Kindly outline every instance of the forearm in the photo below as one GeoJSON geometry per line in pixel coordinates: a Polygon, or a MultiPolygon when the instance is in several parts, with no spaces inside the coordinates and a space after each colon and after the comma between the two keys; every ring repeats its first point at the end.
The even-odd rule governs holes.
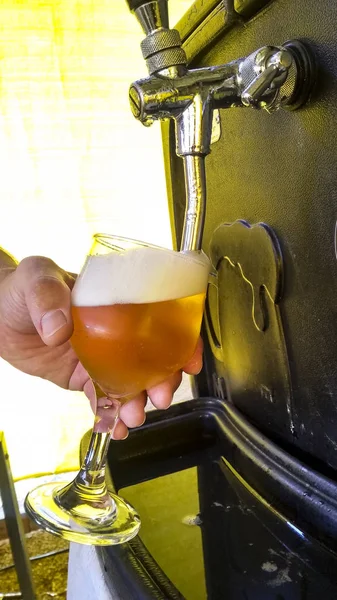
{"type": "Polygon", "coordinates": [[[2,282],[4,278],[16,268],[18,263],[13,256],[2,248],[0,246],[0,283],[2,282]]]}

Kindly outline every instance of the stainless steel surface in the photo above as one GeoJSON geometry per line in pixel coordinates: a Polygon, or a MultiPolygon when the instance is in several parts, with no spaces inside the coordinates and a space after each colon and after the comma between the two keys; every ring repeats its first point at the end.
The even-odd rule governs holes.
{"type": "Polygon", "coordinates": [[[255,108],[263,108],[269,111],[273,107],[275,110],[277,98],[281,102],[285,95],[290,97],[294,89],[294,85],[287,89],[286,94],[281,90],[288,77],[289,72],[293,64],[293,60],[290,51],[283,48],[278,49],[266,47],[259,50],[241,63],[239,70],[239,78],[241,78],[244,89],[241,94],[242,103],[247,107],[251,106],[255,108]],[[253,73],[255,77],[251,79],[253,73]]]}
{"type": "Polygon", "coordinates": [[[135,13],[139,22],[140,23],[145,34],[148,35],[158,29],[162,27],[169,28],[168,21],[167,2],[152,1],[140,6],[140,7],[135,10],[135,13]]]}
{"type": "Polygon", "coordinates": [[[187,60],[182,45],[179,32],[173,29],[169,29],[168,21],[167,0],[158,0],[149,2],[138,7],[135,11],[136,16],[139,21],[146,36],[141,45],[143,56],[146,61],[149,74],[152,75],[163,70],[180,65],[186,66],[187,60]]]}
{"type": "Polygon", "coordinates": [[[147,67],[150,74],[151,75],[174,66],[181,65],[186,65],[186,57],[184,52],[181,47],[177,47],[173,48],[169,48],[161,51],[147,58],[146,61],[147,67]]]}
{"type": "Polygon", "coordinates": [[[184,51],[181,46],[181,42],[178,30],[161,28],[149,34],[146,37],[141,43],[141,48],[143,57],[146,61],[147,67],[150,75],[167,68],[179,65],[186,65],[186,56],[184,51]]]}
{"type": "Polygon", "coordinates": [[[179,77],[181,77],[187,73],[187,69],[186,64],[181,64],[177,65],[174,65],[170,67],[161,70],[160,72],[160,76],[172,79],[179,77]]]}
{"type": "Polygon", "coordinates": [[[223,66],[190,70],[186,69],[176,33],[160,28],[159,9],[155,2],[150,2],[136,11],[147,37],[142,43],[143,54],[147,61],[150,77],[135,82],[131,85],[129,94],[131,109],[135,117],[147,126],[158,120],[174,118],[176,127],[176,154],[184,158],[186,194],[187,205],[183,233],[182,246],[184,250],[200,249],[204,219],[206,192],[204,158],[210,151],[212,132],[213,113],[214,109],[244,106],[271,112],[290,103],[297,84],[297,70],[289,48],[268,46],[259,49],[248,56],[223,66]]]}
{"type": "Polygon", "coordinates": [[[176,47],[181,47],[181,43],[180,36],[178,31],[174,29],[165,29],[161,28],[147,35],[145,39],[141,43],[141,48],[144,60],[150,56],[160,51],[164,48],[168,49],[176,47]]]}
{"type": "Polygon", "coordinates": [[[213,112],[212,126],[211,139],[211,145],[212,145],[220,140],[221,136],[221,126],[220,113],[218,109],[214,109],[213,112]]]}
{"type": "Polygon", "coordinates": [[[213,112],[210,95],[202,91],[196,94],[192,100],[182,112],[176,116],[176,151],[178,156],[184,157],[189,155],[200,156],[206,156],[210,151],[212,128],[212,120],[213,112]]]}
{"type": "Polygon", "coordinates": [[[205,160],[205,156],[195,155],[186,155],[183,159],[184,163],[185,185],[188,202],[187,203],[184,222],[182,238],[181,250],[188,251],[192,249],[198,249],[201,247],[205,216],[206,204],[205,160]]]}
{"type": "Polygon", "coordinates": [[[140,120],[143,124],[147,125],[155,120],[159,120],[178,117],[193,101],[195,96],[199,94],[208,101],[208,96],[213,108],[226,108],[234,105],[241,107],[242,103],[238,90],[239,86],[237,80],[239,61],[223,66],[191,70],[178,77],[169,77],[162,72],[156,76],[136,81],[130,86],[130,99],[131,109],[135,117],[140,120]]]}

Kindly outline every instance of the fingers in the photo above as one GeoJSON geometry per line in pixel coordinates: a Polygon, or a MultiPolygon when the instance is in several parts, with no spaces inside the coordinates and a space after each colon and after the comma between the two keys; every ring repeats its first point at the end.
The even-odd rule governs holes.
{"type": "Polygon", "coordinates": [[[118,419],[114,429],[111,436],[114,440],[123,440],[127,438],[129,434],[128,428],[127,427],[124,423],[124,422],[119,419],[118,419]]]}
{"type": "Polygon", "coordinates": [[[106,433],[110,430],[112,439],[117,440],[123,440],[127,438],[129,434],[129,430],[125,424],[122,420],[118,418],[116,422],[114,416],[110,418],[109,414],[109,409],[104,409],[105,413],[101,418],[100,416],[100,412],[98,408],[98,422],[95,422],[94,429],[95,432],[106,433]]]}
{"type": "Polygon", "coordinates": [[[97,395],[95,388],[90,379],[85,384],[83,390],[90,401],[91,407],[96,416],[96,420],[94,428],[96,432],[106,432],[111,431],[111,435],[113,439],[118,440],[125,439],[128,435],[128,427],[132,428],[140,426],[145,422],[145,409],[147,398],[145,391],[128,402],[120,408],[119,418],[116,423],[116,407],[114,401],[104,396],[97,395]]]}
{"type": "MultiPolygon", "coordinates": [[[[128,428],[139,427],[144,423],[146,417],[145,408],[148,394],[148,396],[155,408],[162,409],[167,409],[171,403],[175,392],[181,384],[182,376],[182,372],[177,372],[162,383],[149,389],[147,393],[143,392],[133,399],[129,401],[121,407],[119,417],[116,423],[113,421],[115,414],[108,406],[109,400],[106,398],[99,398],[96,405],[94,400],[93,387],[88,381],[86,384],[86,393],[90,400],[92,406],[100,420],[95,426],[95,430],[105,432],[111,429],[113,439],[118,440],[125,439],[128,434],[128,428]]],[[[193,356],[183,370],[189,374],[198,374],[202,367],[202,360],[203,344],[201,338],[199,338],[195,352],[193,356]]]]}
{"type": "MultiPolygon", "coordinates": [[[[89,377],[83,386],[83,390],[88,399],[89,399],[91,408],[94,414],[96,414],[97,404],[97,398],[94,386],[92,381],[89,377]]],[[[69,389],[81,390],[81,389],[80,385],[76,385],[76,381],[72,380],[70,386],[69,384],[69,389]]],[[[79,364],[79,368],[84,370],[83,371],[85,374],[86,372],[85,370],[80,363],[79,364]]]]}
{"type": "Polygon", "coordinates": [[[119,417],[124,422],[126,426],[131,428],[140,426],[144,423],[146,415],[145,414],[145,409],[147,398],[145,391],[136,397],[129,401],[121,407],[119,417]]]}
{"type": "MultiPolygon", "coordinates": [[[[113,433],[113,439],[124,439],[127,434],[127,430],[126,426],[131,428],[140,426],[144,423],[146,416],[145,410],[146,402],[146,394],[142,393],[134,399],[127,402],[120,410],[120,420],[113,433]]],[[[159,385],[155,386],[147,391],[148,396],[155,408],[160,409],[167,409],[171,403],[175,392],[181,384],[182,376],[182,372],[177,372],[159,385]]],[[[203,343],[200,337],[194,354],[184,369],[186,373],[195,375],[199,373],[202,367],[202,361],[203,343]]]]}
{"type": "MultiPolygon", "coordinates": [[[[180,385],[182,378],[182,372],[177,372],[162,383],[148,390],[148,395],[153,405],[159,409],[167,409],[170,405],[173,399],[173,395],[180,385]]],[[[184,368],[185,372],[192,375],[197,375],[200,371],[202,367],[202,363],[203,343],[201,338],[199,338],[194,354],[188,363],[184,368]]]]}
{"type": "Polygon", "coordinates": [[[194,353],[192,357],[188,362],[186,366],[185,364],[184,370],[187,374],[194,375],[195,375],[199,374],[202,368],[203,342],[200,336],[194,353]]]}
{"type": "Polygon", "coordinates": [[[177,390],[182,380],[182,376],[181,372],[177,372],[165,381],[158,385],[153,387],[148,390],[148,395],[152,403],[156,408],[161,409],[167,409],[171,404],[174,392],[177,390]]]}
{"type": "MultiPolygon", "coordinates": [[[[120,419],[123,421],[117,425],[113,433],[113,439],[124,439],[127,433],[127,431],[123,424],[130,428],[140,426],[144,423],[146,416],[145,410],[146,402],[146,394],[142,393],[136,398],[123,405],[120,412],[120,419]]],[[[177,372],[159,385],[155,386],[147,391],[148,396],[155,408],[160,409],[167,409],[171,403],[175,392],[181,384],[182,376],[182,372],[177,372]]],[[[199,338],[195,352],[193,356],[183,370],[187,373],[195,375],[199,373],[202,367],[203,341],[199,338]]]]}
{"type": "MultiPolygon", "coordinates": [[[[45,344],[49,346],[57,346],[68,340],[72,333],[73,327],[71,312],[71,294],[70,290],[73,278],[48,258],[40,257],[30,257],[23,260],[17,268],[13,280],[16,292],[25,301],[31,321],[45,344]]],[[[26,324],[21,321],[22,327],[26,324]]],[[[26,325],[28,326],[28,318],[26,325]]]]}
{"type": "Polygon", "coordinates": [[[111,431],[111,437],[115,440],[120,440],[125,439],[128,435],[128,427],[132,428],[140,426],[144,423],[146,417],[145,412],[145,407],[147,399],[145,392],[140,394],[135,398],[129,401],[120,408],[119,418],[115,422],[116,411],[112,401],[107,398],[99,398],[97,401],[95,431],[102,432],[111,431]],[[109,405],[111,402],[111,408],[109,405]]]}

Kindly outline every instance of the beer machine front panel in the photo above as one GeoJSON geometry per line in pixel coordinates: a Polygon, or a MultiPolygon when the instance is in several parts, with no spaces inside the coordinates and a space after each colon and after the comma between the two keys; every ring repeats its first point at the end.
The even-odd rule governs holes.
{"type": "MultiPolygon", "coordinates": [[[[202,248],[212,256],[219,270],[219,294],[210,296],[209,319],[218,324],[222,354],[214,352],[214,340],[207,355],[208,371],[213,374],[199,392],[214,394],[218,379],[223,380],[224,393],[259,429],[322,471],[337,468],[337,351],[336,288],[336,170],[337,42],[334,26],[337,16],[337,4],[332,1],[279,1],[258,4],[263,10],[252,16],[253,3],[237,2],[242,18],[227,23],[227,31],[222,30],[221,10],[208,16],[219,38],[212,42],[198,28],[189,34],[198,53],[192,61],[200,67],[226,62],[239,53],[243,55],[256,45],[271,41],[277,45],[285,39],[302,39],[309,45],[316,58],[316,83],[309,102],[296,111],[282,110],[266,115],[263,111],[228,110],[220,112],[222,134],[207,160],[207,209],[202,248]],[[253,233],[259,225],[271,232],[270,243],[274,248],[274,253],[253,233]],[[263,331],[253,320],[256,306],[267,315],[263,331]],[[274,276],[278,265],[279,286],[277,294],[271,293],[267,279],[274,276]],[[228,225],[232,225],[238,233],[235,249],[228,225]],[[250,275],[245,277],[248,259],[250,275]],[[236,222],[246,222],[241,229],[236,222]]],[[[174,184],[180,167],[176,158],[173,170],[173,205],[177,235],[181,230],[182,215],[174,199],[174,184]]]]}
{"type": "Polygon", "coordinates": [[[111,443],[109,457],[110,483],[139,509],[143,523],[140,536],[126,546],[100,550],[101,565],[112,590],[121,597],[229,600],[334,600],[337,596],[337,330],[336,309],[337,71],[337,3],[333,0],[196,0],[173,32],[168,27],[167,1],[129,0],[129,7],[136,15],[145,33],[142,49],[150,77],[131,83],[129,100],[133,115],[145,125],[161,121],[171,223],[175,246],[186,250],[202,248],[213,261],[202,333],[205,346],[203,370],[194,381],[194,399],[148,415],[146,423],[121,444],[111,443]],[[190,506],[191,513],[180,515],[181,504],[190,506]],[[196,473],[196,488],[188,483],[191,472],[196,473]],[[156,543],[159,530],[162,536],[160,552],[156,543]],[[149,496],[153,513],[147,519],[149,496]]]}
{"type": "MultiPolygon", "coordinates": [[[[291,321],[294,303],[303,305],[305,295],[318,290],[313,278],[300,288],[289,287],[289,264],[298,262],[296,255],[284,265],[284,253],[298,241],[312,249],[315,233],[307,237],[309,187],[307,137],[313,134],[310,123],[319,100],[307,102],[312,94],[317,72],[313,40],[301,41],[303,25],[293,27],[291,41],[281,41],[282,28],[266,34],[264,25],[259,27],[260,32],[252,41],[238,14],[225,22],[230,31],[223,35],[223,15],[230,11],[224,5],[208,15],[219,38],[207,55],[210,39],[205,38],[205,24],[189,31],[185,23],[180,26],[186,52],[182,46],[178,30],[169,30],[165,3],[133,1],[128,2],[140,22],[146,35],[141,45],[150,77],[133,83],[130,88],[130,105],[134,116],[147,126],[158,120],[175,122],[170,131],[176,142],[164,140],[171,148],[169,166],[180,161],[177,172],[171,175],[173,212],[185,204],[184,213],[176,224],[177,243],[184,250],[203,248],[210,256],[218,276],[217,294],[211,283],[206,314],[206,329],[210,345],[209,360],[215,360],[216,385],[224,388],[223,395],[274,439],[293,444],[323,459],[321,443],[312,440],[320,424],[312,426],[307,417],[308,408],[314,408],[312,395],[319,392],[313,385],[307,392],[309,373],[306,373],[306,385],[302,387],[297,370],[303,353],[299,331],[293,341],[291,321]],[[176,206],[175,180],[185,179],[184,200],[176,206]],[[216,116],[220,121],[221,138],[212,145],[213,122],[216,116]],[[303,197],[305,216],[302,220],[298,212],[303,197]],[[187,67],[188,54],[198,68],[187,67]],[[217,325],[220,339],[212,338],[217,325]],[[289,316],[285,306],[291,307],[289,316]]],[[[310,324],[304,325],[306,343],[311,332],[323,344],[322,333],[310,324]]],[[[279,23],[287,10],[277,6],[278,18],[272,17],[273,7],[271,3],[266,16],[279,23]]],[[[311,358],[310,373],[312,380],[318,358],[316,354],[311,358]]],[[[330,433],[325,432],[327,443],[335,438],[332,425],[330,433]]],[[[209,381],[204,392],[215,392],[209,381]]]]}

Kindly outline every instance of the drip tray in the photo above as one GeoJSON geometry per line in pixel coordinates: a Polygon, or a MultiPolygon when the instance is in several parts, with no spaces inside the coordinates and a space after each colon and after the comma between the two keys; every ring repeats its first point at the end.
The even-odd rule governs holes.
{"type": "MultiPolygon", "coordinates": [[[[146,425],[131,432],[127,441],[110,443],[109,455],[110,485],[134,505],[140,514],[142,525],[139,536],[124,546],[97,548],[105,576],[113,597],[142,600],[150,598],[200,600],[316,600],[320,597],[333,600],[337,597],[337,486],[335,482],[316,472],[283,451],[255,429],[230,403],[206,397],[176,405],[167,410],[149,413],[146,425]]],[[[87,439],[81,444],[84,451],[87,439]]]]}

